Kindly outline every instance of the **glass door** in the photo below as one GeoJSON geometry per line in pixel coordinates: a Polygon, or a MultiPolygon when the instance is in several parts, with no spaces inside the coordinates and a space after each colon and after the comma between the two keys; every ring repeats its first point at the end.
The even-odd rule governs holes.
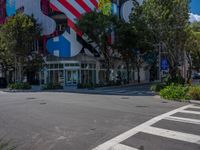
{"type": "Polygon", "coordinates": [[[66,86],[71,85],[77,85],[78,83],[78,70],[67,70],[65,71],[66,73],[65,72],[66,77],[65,75],[66,83],[65,81],[66,85],[66,86]]]}

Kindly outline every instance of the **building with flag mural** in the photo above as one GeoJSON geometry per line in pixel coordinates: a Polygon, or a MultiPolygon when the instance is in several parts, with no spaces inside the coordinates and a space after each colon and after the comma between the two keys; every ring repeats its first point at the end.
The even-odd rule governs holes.
{"type": "MultiPolygon", "coordinates": [[[[46,64],[40,73],[36,73],[34,77],[35,78],[39,79],[42,84],[47,83],[59,83],[65,86],[76,85],[79,83],[101,83],[105,82],[105,74],[106,70],[104,61],[94,43],[88,43],[86,38],[78,33],[79,32],[75,26],[75,21],[80,18],[82,14],[89,13],[93,10],[99,10],[106,14],[114,14],[127,21],[132,8],[132,4],[131,0],[62,0],[0,0],[0,24],[4,23],[6,18],[15,15],[16,12],[21,12],[29,15],[33,15],[42,26],[41,39],[34,42],[34,50],[43,54],[46,64]]],[[[126,76],[126,72],[125,65],[120,61],[114,64],[110,79],[115,81],[117,76],[125,80],[126,76]]],[[[149,80],[149,70],[141,69],[141,80],[149,80]]],[[[130,77],[132,81],[138,80],[134,78],[135,73],[132,69],[130,77]]],[[[112,33],[109,38],[111,42],[115,39],[112,33]]]]}

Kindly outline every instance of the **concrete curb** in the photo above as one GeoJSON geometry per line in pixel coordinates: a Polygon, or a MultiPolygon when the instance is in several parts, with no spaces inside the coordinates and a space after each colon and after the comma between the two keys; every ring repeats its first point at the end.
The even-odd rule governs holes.
{"type": "Polygon", "coordinates": [[[190,103],[200,105],[200,101],[196,100],[190,100],[190,103]]]}

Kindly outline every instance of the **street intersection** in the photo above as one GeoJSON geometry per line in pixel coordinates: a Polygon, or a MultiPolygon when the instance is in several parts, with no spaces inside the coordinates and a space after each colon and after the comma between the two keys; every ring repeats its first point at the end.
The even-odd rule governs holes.
{"type": "Polygon", "coordinates": [[[93,95],[89,89],[88,94],[57,92],[35,92],[13,93],[0,92],[0,138],[11,141],[12,145],[17,146],[17,150],[200,150],[200,106],[191,104],[170,101],[166,101],[154,96],[154,94],[149,91],[147,86],[134,87],[108,88],[96,89],[93,95]]]}

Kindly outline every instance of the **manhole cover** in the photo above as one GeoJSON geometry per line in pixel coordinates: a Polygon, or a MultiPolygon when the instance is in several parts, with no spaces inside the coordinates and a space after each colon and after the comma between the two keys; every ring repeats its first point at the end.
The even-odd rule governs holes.
{"type": "Polygon", "coordinates": [[[48,103],[45,102],[41,102],[40,105],[44,105],[48,103]]]}
{"type": "Polygon", "coordinates": [[[147,108],[149,106],[135,106],[138,108],[147,108]]]}
{"type": "Polygon", "coordinates": [[[131,99],[128,97],[121,97],[121,99],[131,99]]]}
{"type": "Polygon", "coordinates": [[[165,101],[161,102],[165,104],[170,102],[165,101]]]}
{"type": "Polygon", "coordinates": [[[33,97],[29,97],[25,99],[30,100],[37,99],[33,97]]]}

